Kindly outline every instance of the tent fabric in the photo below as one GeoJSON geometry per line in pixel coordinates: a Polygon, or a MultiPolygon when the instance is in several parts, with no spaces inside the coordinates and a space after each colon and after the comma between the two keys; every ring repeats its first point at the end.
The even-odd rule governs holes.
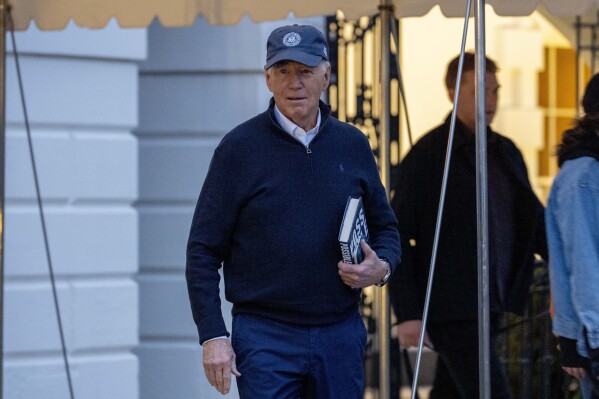
{"type": "MultiPolygon", "coordinates": [[[[352,19],[377,13],[380,0],[295,0],[288,1],[273,0],[69,0],[7,0],[12,6],[16,30],[26,30],[34,20],[38,28],[44,30],[63,30],[72,19],[80,27],[95,28],[102,28],[114,17],[121,27],[146,27],[157,17],[163,25],[169,27],[192,25],[198,16],[203,16],[210,24],[221,25],[237,24],[244,15],[248,15],[256,22],[285,19],[291,11],[296,17],[303,17],[334,14],[336,10],[342,10],[347,18],[352,19]]],[[[500,16],[518,16],[528,15],[542,5],[549,13],[559,16],[581,15],[599,4],[599,0],[486,0],[500,16]]],[[[439,4],[445,16],[454,17],[463,16],[467,0],[393,0],[396,17],[423,16],[433,7],[439,4]]]]}

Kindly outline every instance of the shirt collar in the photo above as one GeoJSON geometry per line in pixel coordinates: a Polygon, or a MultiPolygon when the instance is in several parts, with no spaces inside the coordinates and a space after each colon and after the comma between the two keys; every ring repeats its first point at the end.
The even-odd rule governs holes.
{"type": "MultiPolygon", "coordinates": [[[[274,111],[275,117],[281,126],[285,131],[293,136],[296,128],[303,129],[297,125],[285,116],[278,108],[275,103],[274,111]]],[[[317,121],[315,127],[311,129],[305,133],[311,133],[315,129],[317,130],[320,125],[321,119],[321,113],[320,108],[318,108],[317,121]]]]}

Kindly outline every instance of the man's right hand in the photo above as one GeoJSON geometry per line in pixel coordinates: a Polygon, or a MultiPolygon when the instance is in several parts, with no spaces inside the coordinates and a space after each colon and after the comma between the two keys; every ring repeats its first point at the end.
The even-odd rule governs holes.
{"type": "Polygon", "coordinates": [[[231,384],[231,373],[237,377],[241,376],[236,367],[235,359],[236,357],[228,338],[221,338],[206,342],[202,345],[203,349],[203,364],[206,376],[210,384],[216,388],[221,394],[225,395],[229,392],[231,384]]]}
{"type": "MultiPolygon", "coordinates": [[[[422,326],[422,321],[418,319],[416,320],[411,320],[405,321],[397,325],[397,333],[399,340],[400,346],[404,348],[413,347],[417,347],[419,342],[420,333],[422,326]]],[[[423,344],[429,348],[433,348],[432,342],[430,340],[426,331],[425,330],[425,334],[423,344]]]]}

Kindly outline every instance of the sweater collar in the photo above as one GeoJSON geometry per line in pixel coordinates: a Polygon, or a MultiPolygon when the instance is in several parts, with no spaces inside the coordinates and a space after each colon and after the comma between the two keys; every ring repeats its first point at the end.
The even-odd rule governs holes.
{"type": "MultiPolygon", "coordinates": [[[[275,104],[274,111],[275,116],[277,121],[286,132],[293,135],[297,128],[298,129],[304,130],[284,115],[275,104]]],[[[320,126],[321,120],[321,115],[322,113],[319,108],[318,111],[316,125],[309,130],[304,133],[310,134],[315,128],[317,131],[320,126]]]]}
{"type": "MultiPolygon", "coordinates": [[[[331,114],[331,109],[330,105],[325,104],[322,100],[319,100],[320,120],[320,125],[317,131],[319,131],[324,127],[328,120],[331,114]]],[[[271,97],[268,109],[269,115],[270,113],[271,118],[281,129],[286,130],[280,124],[277,119],[274,111],[275,105],[274,97],[271,97]]]]}

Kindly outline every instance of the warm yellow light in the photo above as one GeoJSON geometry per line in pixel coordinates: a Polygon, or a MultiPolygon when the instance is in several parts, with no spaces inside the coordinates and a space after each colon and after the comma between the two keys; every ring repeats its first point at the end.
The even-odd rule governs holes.
{"type": "Polygon", "coordinates": [[[367,31],[364,36],[364,54],[363,52],[364,60],[364,84],[367,86],[371,86],[373,81],[373,74],[372,55],[373,35],[372,31],[367,31]]]}
{"type": "Polygon", "coordinates": [[[355,73],[355,64],[356,60],[355,55],[355,45],[353,42],[346,45],[346,81],[347,79],[346,88],[346,114],[348,118],[352,118],[356,116],[357,110],[356,90],[355,73]]]}
{"type": "Polygon", "coordinates": [[[333,112],[336,112],[337,110],[338,105],[337,100],[337,96],[338,90],[336,85],[331,85],[329,88],[329,103],[333,112]]]}

